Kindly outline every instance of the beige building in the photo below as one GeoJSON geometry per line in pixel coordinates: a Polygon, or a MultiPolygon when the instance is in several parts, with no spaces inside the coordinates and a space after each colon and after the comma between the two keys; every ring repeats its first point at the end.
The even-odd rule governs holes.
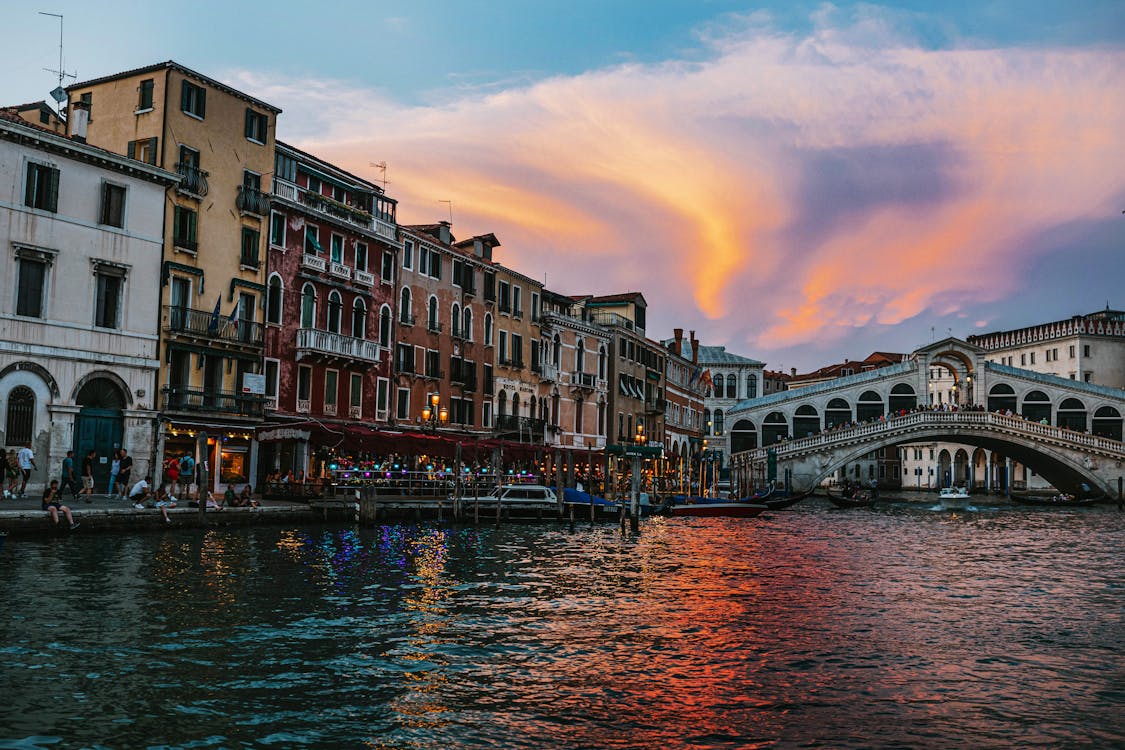
{"type": "Polygon", "coordinates": [[[547,399],[540,391],[540,378],[535,369],[541,358],[540,346],[541,328],[539,312],[543,288],[542,284],[496,262],[484,280],[484,297],[486,313],[492,315],[495,359],[494,368],[495,409],[493,422],[494,434],[499,438],[531,443],[544,443],[548,413],[547,399]]]}
{"type": "Polygon", "coordinates": [[[609,333],[586,319],[584,302],[544,289],[539,312],[542,336],[539,346],[539,362],[533,361],[533,370],[538,366],[541,399],[546,399],[547,442],[558,446],[597,450],[606,446],[608,403],[607,393],[610,341],[609,333]]]}
{"type": "Polygon", "coordinates": [[[160,370],[156,385],[162,426],[156,457],[194,452],[196,433],[204,430],[209,437],[207,453],[196,458],[210,465],[214,484],[244,484],[251,474],[253,428],[262,418],[263,400],[257,379],[244,376],[261,374],[263,350],[262,308],[265,294],[265,246],[270,210],[269,188],[273,167],[277,108],[174,62],[169,61],[69,86],[69,101],[85,103],[90,112],[87,136],[89,143],[180,174],[181,180],[163,208],[163,260],[159,277],[151,282],[160,286],[160,370]]]}

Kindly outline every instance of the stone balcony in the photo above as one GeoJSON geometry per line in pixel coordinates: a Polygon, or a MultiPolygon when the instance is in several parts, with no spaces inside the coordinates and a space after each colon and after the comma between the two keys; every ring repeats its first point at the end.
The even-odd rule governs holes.
{"type": "Polygon", "coordinates": [[[297,358],[313,356],[369,362],[374,363],[378,362],[379,347],[377,342],[316,329],[300,328],[296,333],[297,358]]]}

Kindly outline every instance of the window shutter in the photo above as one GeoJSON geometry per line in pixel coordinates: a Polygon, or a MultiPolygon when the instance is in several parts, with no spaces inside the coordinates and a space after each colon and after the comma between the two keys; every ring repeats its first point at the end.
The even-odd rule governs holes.
{"type": "Polygon", "coordinates": [[[189,106],[190,90],[188,81],[184,80],[181,83],[181,110],[187,112],[189,106]]]}
{"type": "Polygon", "coordinates": [[[244,134],[246,138],[250,138],[254,137],[253,128],[253,112],[250,108],[246,108],[245,115],[245,119],[244,134]]]}
{"type": "Polygon", "coordinates": [[[157,150],[158,138],[154,137],[149,140],[149,159],[148,163],[155,166],[157,163],[157,150]]]}
{"type": "Polygon", "coordinates": [[[47,211],[56,212],[57,210],[60,170],[56,168],[49,168],[48,181],[47,203],[46,207],[47,211]]]}
{"type": "Polygon", "coordinates": [[[25,188],[25,206],[34,206],[35,202],[35,191],[34,187],[36,182],[37,167],[33,164],[28,164],[25,188]]]}
{"type": "Polygon", "coordinates": [[[201,118],[205,118],[206,112],[206,89],[202,87],[199,87],[199,111],[198,113],[201,118]]]}
{"type": "Polygon", "coordinates": [[[127,154],[128,158],[135,159],[136,157],[136,141],[129,141],[127,148],[127,154]]]}
{"type": "Polygon", "coordinates": [[[431,268],[430,266],[431,273],[435,279],[441,280],[442,259],[440,255],[434,252],[431,256],[431,268]]]}

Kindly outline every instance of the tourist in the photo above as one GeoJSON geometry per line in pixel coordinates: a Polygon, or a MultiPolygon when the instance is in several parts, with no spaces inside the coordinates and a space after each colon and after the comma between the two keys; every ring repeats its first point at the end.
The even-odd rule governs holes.
{"type": "Polygon", "coordinates": [[[228,485],[223,497],[223,504],[228,507],[234,507],[236,504],[236,495],[233,489],[233,485],[228,485]]]}
{"type": "Polygon", "coordinates": [[[155,500],[155,507],[161,510],[163,520],[168,524],[172,523],[167,512],[168,508],[175,508],[177,505],[176,497],[170,497],[163,487],[157,489],[155,500]]]}
{"type": "Polygon", "coordinates": [[[61,476],[61,485],[59,491],[59,498],[69,489],[73,499],[77,499],[80,489],[77,475],[75,472],[74,451],[69,449],[62,463],[61,476]]]}
{"type": "Polygon", "coordinates": [[[31,441],[26,441],[24,447],[20,449],[17,455],[17,461],[21,476],[21,482],[18,494],[20,498],[26,497],[26,486],[31,474],[32,470],[37,468],[31,441]]]}
{"type": "Polygon", "coordinates": [[[190,453],[186,452],[181,458],[179,464],[179,471],[183,489],[189,501],[196,498],[197,488],[195,481],[195,474],[196,464],[194,459],[190,453]]]}
{"type": "Polygon", "coordinates": [[[253,498],[251,486],[247,483],[237,497],[232,500],[228,499],[227,504],[236,507],[258,507],[258,501],[253,498]]]}
{"type": "Polygon", "coordinates": [[[206,509],[210,510],[219,511],[223,510],[223,506],[222,501],[216,499],[209,489],[206,493],[206,498],[205,503],[206,509]]]}
{"type": "Polygon", "coordinates": [[[16,453],[14,449],[10,449],[6,457],[4,469],[7,485],[4,492],[4,498],[16,498],[16,490],[21,476],[18,467],[18,461],[16,453]]]}
{"type": "Polygon", "coordinates": [[[117,477],[120,469],[120,449],[114,449],[111,455],[110,475],[106,493],[107,498],[113,496],[117,481],[117,477]]]}
{"type": "Polygon", "coordinates": [[[135,509],[144,509],[146,500],[150,497],[151,491],[151,486],[147,477],[138,481],[129,492],[128,498],[135,509]]]}
{"type": "Polygon", "coordinates": [[[95,449],[90,449],[87,453],[83,461],[82,470],[82,479],[83,485],[82,492],[85,496],[85,501],[87,504],[92,503],[92,497],[94,484],[93,473],[93,465],[96,454],[95,449]]]}
{"type": "Polygon", "coordinates": [[[56,526],[59,524],[59,513],[61,512],[65,517],[69,525],[70,530],[76,529],[79,525],[73,518],[70,507],[61,504],[61,497],[58,480],[51,480],[50,484],[43,496],[41,506],[42,510],[49,512],[50,517],[56,526]]]}
{"type": "Polygon", "coordinates": [[[180,464],[178,459],[174,458],[170,458],[165,463],[165,472],[168,482],[168,492],[173,498],[179,494],[180,464]]]}
{"type": "Polygon", "coordinates": [[[128,454],[127,449],[121,448],[120,451],[121,456],[119,464],[119,471],[117,479],[118,485],[118,492],[122,500],[126,499],[126,493],[130,490],[131,470],[133,466],[133,459],[128,454]]]}

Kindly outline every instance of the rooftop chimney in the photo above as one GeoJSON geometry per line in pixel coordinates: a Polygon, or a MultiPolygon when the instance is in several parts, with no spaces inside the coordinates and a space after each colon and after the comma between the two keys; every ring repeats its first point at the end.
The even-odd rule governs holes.
{"type": "Polygon", "coordinates": [[[448,221],[439,221],[438,238],[441,242],[448,245],[452,244],[451,223],[448,221]]]}
{"type": "Polygon", "coordinates": [[[692,349],[692,365],[698,365],[699,355],[699,349],[698,342],[695,335],[695,331],[691,330],[689,333],[689,339],[692,349]]]}
{"type": "Polygon", "coordinates": [[[75,101],[70,106],[70,115],[69,119],[70,127],[70,135],[75,140],[84,143],[86,142],[87,128],[89,120],[89,107],[85,102],[79,101],[75,101]]]}
{"type": "Polygon", "coordinates": [[[791,367],[790,373],[792,377],[796,377],[797,371],[795,367],[791,367]]]}
{"type": "Polygon", "coordinates": [[[682,350],[683,328],[676,328],[674,331],[674,340],[672,350],[676,355],[682,355],[682,350]]]}

